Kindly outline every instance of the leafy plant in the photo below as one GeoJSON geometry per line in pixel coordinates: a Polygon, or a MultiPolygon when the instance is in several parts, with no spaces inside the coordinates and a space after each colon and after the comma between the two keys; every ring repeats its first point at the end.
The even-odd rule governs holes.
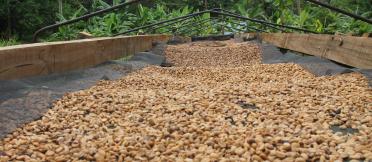
{"type": "Polygon", "coordinates": [[[0,47],[10,46],[20,44],[20,42],[15,38],[11,38],[9,39],[0,39],[0,47]]]}
{"type": "MultiPolygon", "coordinates": [[[[105,15],[97,16],[85,21],[82,21],[72,25],[62,27],[47,37],[45,37],[45,41],[65,40],[76,39],[79,32],[84,31],[88,32],[98,37],[105,36],[109,36],[141,26],[185,15],[202,10],[220,7],[240,14],[246,17],[267,21],[279,24],[290,25],[320,32],[331,33],[337,32],[342,33],[352,33],[358,35],[368,32],[372,32],[372,25],[359,21],[357,21],[349,17],[329,10],[301,0],[220,0],[213,1],[209,0],[155,0],[150,2],[144,2],[140,5],[127,7],[105,15]]],[[[0,37],[10,37],[9,33],[22,40],[26,40],[30,38],[33,32],[42,27],[47,25],[72,19],[87,13],[104,9],[123,2],[126,0],[95,0],[87,1],[65,0],[61,1],[49,0],[25,0],[21,2],[17,0],[0,0],[0,9],[0,21],[5,22],[11,22],[11,33],[8,29],[8,23],[0,23],[0,37]],[[11,21],[9,21],[9,8],[12,12],[11,21]],[[62,12],[58,10],[62,8],[62,12]]],[[[281,32],[276,29],[257,23],[249,21],[245,21],[224,17],[224,21],[219,21],[219,23],[209,22],[199,25],[189,27],[188,30],[180,29],[187,23],[196,23],[203,18],[208,17],[204,15],[197,18],[173,24],[169,26],[155,29],[146,29],[131,33],[129,34],[153,34],[160,33],[186,35],[206,35],[214,33],[220,33],[224,30],[228,32],[237,32],[250,31],[245,26],[256,28],[270,32],[281,32]],[[221,28],[222,23],[227,28],[221,28]]],[[[351,2],[350,0],[327,0],[331,5],[368,18],[372,18],[372,12],[370,8],[372,1],[368,0],[360,0],[351,2]]],[[[291,29],[286,32],[293,32],[291,29]]]]}

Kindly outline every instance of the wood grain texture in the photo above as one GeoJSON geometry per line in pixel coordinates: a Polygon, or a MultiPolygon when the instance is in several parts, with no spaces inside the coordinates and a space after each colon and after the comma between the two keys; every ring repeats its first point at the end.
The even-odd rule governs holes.
{"type": "Polygon", "coordinates": [[[359,68],[366,69],[372,69],[372,38],[365,37],[345,36],[336,35],[314,34],[307,34],[285,33],[263,33],[258,36],[264,41],[275,45],[275,46],[307,54],[329,59],[343,64],[359,68]]]}
{"type": "Polygon", "coordinates": [[[169,40],[170,36],[166,35],[146,35],[142,36],[127,36],[78,40],[70,41],[44,43],[28,44],[0,48],[0,80],[16,79],[26,77],[56,73],[64,72],[84,68],[91,67],[110,60],[116,59],[143,51],[150,50],[153,42],[161,41],[164,42],[169,40]]]}

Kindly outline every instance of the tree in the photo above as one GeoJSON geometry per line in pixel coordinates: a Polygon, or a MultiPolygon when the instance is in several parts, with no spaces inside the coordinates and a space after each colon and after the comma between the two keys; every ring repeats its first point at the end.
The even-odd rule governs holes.
{"type": "Polygon", "coordinates": [[[12,33],[11,17],[10,4],[10,0],[7,0],[6,6],[7,10],[7,30],[6,34],[7,32],[6,38],[10,39],[9,38],[11,37],[12,33]]]}

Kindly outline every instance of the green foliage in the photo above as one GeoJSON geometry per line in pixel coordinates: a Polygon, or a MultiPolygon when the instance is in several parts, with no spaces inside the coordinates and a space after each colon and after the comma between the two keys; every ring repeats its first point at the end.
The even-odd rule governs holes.
{"type": "MultiPolygon", "coordinates": [[[[253,18],[269,20],[278,24],[285,24],[308,29],[319,32],[332,33],[336,32],[343,33],[353,33],[357,35],[360,35],[366,32],[372,32],[372,25],[359,21],[357,21],[349,17],[304,1],[300,0],[267,0],[263,1],[253,0],[239,0],[241,1],[234,6],[234,9],[243,15],[253,18]]],[[[330,5],[346,10],[352,13],[358,14],[367,18],[372,18],[372,11],[370,7],[372,5],[372,1],[366,0],[353,1],[349,0],[330,0],[330,5]]],[[[250,25],[262,28],[260,25],[250,23],[250,25]]]]}
{"type": "MultiPolygon", "coordinates": [[[[189,14],[197,11],[219,7],[233,11],[247,17],[268,21],[279,24],[285,24],[325,33],[352,33],[359,35],[367,32],[372,33],[372,25],[359,21],[349,17],[301,0],[187,0],[153,0],[151,1],[145,1],[139,5],[134,5],[101,16],[97,16],[85,21],[81,21],[72,25],[62,27],[55,31],[51,31],[45,34],[44,41],[68,40],[77,39],[78,33],[84,31],[92,34],[98,37],[105,36],[109,36],[141,26],[189,14]]],[[[62,12],[58,11],[58,1],[54,0],[0,0],[0,9],[0,21],[5,23],[0,23],[0,38],[18,37],[21,40],[29,40],[33,32],[44,26],[72,19],[91,12],[104,9],[123,2],[126,0],[86,0],[82,1],[70,0],[63,0],[63,8],[62,12]]],[[[272,32],[278,32],[277,30],[260,24],[248,21],[238,21],[233,18],[226,18],[218,23],[207,22],[199,24],[201,20],[210,18],[212,16],[207,14],[193,19],[173,24],[167,27],[152,29],[145,29],[130,34],[150,34],[163,33],[183,35],[206,35],[225,32],[251,32],[244,25],[272,32]],[[184,26],[188,27],[180,29],[184,26]]],[[[372,18],[372,1],[368,0],[327,0],[331,5],[368,18],[372,18]]],[[[286,32],[292,32],[290,29],[286,32]]]]}
{"type": "MultiPolygon", "coordinates": [[[[125,10],[107,14],[101,17],[94,17],[87,21],[78,23],[72,25],[60,27],[58,31],[43,41],[69,40],[77,38],[77,33],[83,31],[90,33],[95,36],[99,37],[106,36],[111,36],[114,34],[126,31],[137,27],[154,23],[160,21],[187,15],[197,10],[194,9],[187,6],[176,9],[170,9],[163,5],[159,4],[151,8],[139,4],[134,12],[129,12],[125,10]]],[[[213,28],[210,23],[198,25],[200,29],[190,32],[185,32],[179,29],[187,22],[196,22],[202,19],[210,19],[210,14],[205,14],[194,19],[174,24],[168,27],[151,30],[147,29],[141,30],[130,34],[148,34],[163,33],[185,35],[195,34],[204,35],[213,32],[213,28]]],[[[81,5],[78,10],[68,18],[59,15],[60,22],[75,18],[86,13],[87,9],[81,5]]],[[[91,8],[94,10],[103,9],[111,6],[102,0],[95,0],[92,4],[91,8]]]]}
{"type": "Polygon", "coordinates": [[[41,26],[43,26],[54,23],[55,19],[55,14],[57,11],[58,7],[54,0],[24,0],[20,1],[16,0],[0,0],[0,11],[7,11],[9,8],[9,13],[5,13],[0,13],[0,17],[4,18],[4,22],[10,22],[12,33],[18,37],[22,39],[30,39],[32,32],[36,31],[41,26]],[[11,14],[8,17],[7,14],[11,14]]]}
{"type": "Polygon", "coordinates": [[[10,46],[19,44],[21,43],[16,40],[18,39],[12,38],[8,39],[0,39],[0,47],[10,46]]]}
{"type": "Polygon", "coordinates": [[[190,6],[196,10],[202,10],[214,8],[228,8],[232,6],[232,4],[236,4],[236,0],[152,0],[144,3],[145,5],[149,7],[153,7],[155,3],[156,4],[160,4],[166,6],[170,8],[181,8],[185,6],[190,6]]]}

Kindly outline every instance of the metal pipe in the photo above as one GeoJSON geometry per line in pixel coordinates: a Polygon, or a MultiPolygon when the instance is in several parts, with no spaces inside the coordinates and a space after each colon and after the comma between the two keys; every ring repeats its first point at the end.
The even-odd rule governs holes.
{"type": "MultiPolygon", "coordinates": [[[[218,8],[214,8],[216,9],[212,9],[214,10],[226,12],[232,14],[239,16],[242,16],[238,14],[224,9],[218,8]]],[[[266,26],[270,26],[268,27],[275,29],[279,31],[286,32],[286,31],[275,26],[274,25],[266,24],[266,26]]]]}
{"type": "MultiPolygon", "coordinates": [[[[192,23],[182,26],[182,28],[184,28],[192,25],[197,26],[198,26],[208,21],[209,20],[212,22],[219,21],[217,20],[222,20],[222,18],[209,18],[211,19],[205,19],[198,22],[192,23]],[[196,23],[198,24],[195,24],[196,23]]],[[[228,25],[223,24],[224,27],[236,30],[242,31],[244,30],[234,28],[232,27],[226,26],[228,25]]],[[[193,31],[195,29],[191,28],[185,28],[190,30],[186,30],[186,32],[193,31]]],[[[257,31],[261,31],[260,30],[260,29],[253,28],[249,27],[252,29],[257,31]]],[[[238,24],[238,25],[242,26],[247,27],[246,25],[238,24]]],[[[179,32],[182,31],[180,32],[185,32],[184,30],[180,30],[180,31],[177,31],[179,32]]],[[[170,30],[166,31],[166,32],[170,32],[168,31],[170,30]]],[[[266,32],[262,30],[261,30],[263,32],[266,32]]]]}
{"type": "Polygon", "coordinates": [[[236,30],[240,32],[244,32],[246,31],[242,29],[234,28],[225,24],[217,23],[219,24],[223,26],[225,26],[223,27],[231,30],[236,30]]]}
{"type": "Polygon", "coordinates": [[[193,19],[195,17],[190,17],[183,19],[170,23],[160,26],[154,27],[147,30],[154,30],[169,26],[171,26],[171,25],[179,23],[189,19],[193,19]]]}
{"type": "Polygon", "coordinates": [[[347,11],[343,10],[339,8],[334,7],[328,4],[315,0],[304,0],[310,2],[329,9],[343,14],[351,17],[355,19],[363,21],[367,23],[372,24],[372,20],[366,18],[359,15],[354,14],[347,11]]]}
{"type": "MultiPolygon", "coordinates": [[[[183,32],[184,30],[182,29],[190,29],[185,31],[193,31],[194,28],[186,28],[184,27],[195,26],[199,26],[209,21],[210,21],[212,22],[216,20],[211,19],[213,18],[209,18],[207,19],[203,19],[196,22],[192,23],[182,26],[181,30],[180,30],[175,33],[183,32]]],[[[201,27],[203,27],[202,25],[201,27]]]]}
{"type": "MultiPolygon", "coordinates": [[[[233,22],[230,22],[237,25],[243,26],[250,29],[261,32],[266,32],[266,31],[252,27],[250,27],[246,25],[241,24],[233,22]]],[[[194,22],[190,21],[182,26],[180,27],[183,28],[188,27],[192,25],[195,25],[195,23],[198,23],[202,21],[209,20],[209,19],[205,19],[200,21],[194,22]]],[[[220,20],[222,19],[217,17],[217,18],[212,17],[210,19],[213,20],[211,19],[220,20]]],[[[171,30],[168,30],[164,32],[168,32],[171,30]]]]}
{"type": "MultiPolygon", "coordinates": [[[[285,31],[276,27],[276,26],[307,32],[313,33],[317,33],[316,32],[305,29],[284,25],[281,25],[261,20],[254,19],[242,16],[226,10],[220,9],[216,8],[218,9],[207,10],[191,14],[184,16],[179,17],[168,20],[163,21],[139,27],[120,33],[113,35],[116,36],[126,34],[143,29],[149,28],[162,24],[170,22],[173,22],[164,26],[167,26],[176,22],[173,21],[181,22],[180,21],[192,18],[201,15],[205,13],[214,13],[220,16],[227,16],[235,18],[240,19],[251,21],[253,22],[262,24],[278,30],[285,31]],[[229,12],[227,13],[223,13],[225,12],[229,12]]],[[[93,16],[112,11],[118,8],[142,1],[143,0],[132,0],[132,1],[121,4],[107,9],[102,10],[89,14],[83,16],[75,19],[60,23],[48,26],[41,29],[35,32],[33,40],[36,41],[39,34],[42,32],[47,30],[56,28],[64,25],[71,24],[77,22],[81,20],[87,19],[93,16]]]]}
{"type": "MultiPolygon", "coordinates": [[[[256,28],[248,26],[248,25],[237,23],[233,21],[229,21],[228,23],[229,23],[241,26],[245,27],[245,28],[257,31],[262,32],[266,32],[266,31],[256,28]]],[[[217,18],[217,20],[221,20],[221,18],[217,18]]],[[[226,24],[225,27],[228,27],[226,24]]],[[[239,30],[241,29],[237,29],[235,30],[239,30]]]]}
{"type": "Polygon", "coordinates": [[[205,10],[207,11],[203,11],[191,14],[184,16],[179,17],[168,20],[163,21],[156,23],[151,24],[139,27],[123,32],[113,35],[116,36],[126,34],[136,31],[143,29],[144,29],[158,25],[170,22],[176,21],[182,19],[191,17],[195,17],[201,15],[205,13],[210,13],[211,11],[209,10],[205,10]]]}
{"type": "MultiPolygon", "coordinates": [[[[249,27],[251,26],[241,24],[231,21],[232,24],[243,26],[249,29],[250,29],[261,32],[267,32],[265,31],[264,30],[253,27],[249,27]]],[[[223,9],[217,8],[211,10],[222,10],[229,13],[237,15],[239,14],[237,14],[223,9]]],[[[269,24],[270,27],[284,32],[285,31],[274,26],[270,26],[269,24]]]]}
{"type": "Polygon", "coordinates": [[[244,24],[245,25],[241,24],[231,21],[230,23],[237,25],[243,26],[244,27],[248,29],[251,29],[257,31],[266,33],[266,31],[264,30],[249,26],[244,24]]]}
{"type": "MultiPolygon", "coordinates": [[[[267,31],[263,31],[263,30],[251,27],[250,27],[246,25],[241,24],[233,22],[227,22],[230,23],[241,26],[246,27],[248,29],[249,29],[262,32],[266,32],[267,31]]],[[[230,29],[231,30],[237,30],[241,32],[245,32],[245,30],[232,27],[225,24],[219,24],[222,25],[226,28],[230,29]]]]}
{"type": "MultiPolygon", "coordinates": [[[[186,28],[186,30],[180,30],[179,32],[189,33],[196,30],[195,28],[186,28]]],[[[197,24],[199,25],[203,24],[209,21],[204,21],[204,22],[197,24]]],[[[206,19],[210,21],[214,21],[216,20],[210,19],[206,19]]],[[[206,26],[202,26],[201,30],[202,29],[206,26]]]]}
{"type": "MultiPolygon", "coordinates": [[[[225,24],[216,23],[216,24],[221,25],[226,28],[227,28],[240,31],[243,32],[245,31],[243,30],[230,27],[225,24]]],[[[190,29],[186,30],[186,32],[190,32],[194,30],[193,29],[190,29]]],[[[216,19],[215,19],[211,21],[216,21],[216,19]]],[[[223,35],[225,35],[224,33],[223,35]]]]}
{"type": "Polygon", "coordinates": [[[237,18],[250,21],[259,23],[264,24],[268,24],[281,27],[286,28],[287,28],[300,31],[312,33],[317,33],[317,32],[305,29],[295,27],[291,26],[277,24],[269,22],[256,19],[249,18],[245,17],[232,14],[226,13],[215,11],[211,11],[212,13],[221,14],[219,15],[224,15],[237,18]]]}
{"type": "MultiPolygon", "coordinates": [[[[190,26],[199,26],[204,23],[209,21],[213,21],[213,18],[207,18],[209,19],[204,19],[194,22],[190,21],[179,28],[180,29],[182,30],[179,31],[183,31],[182,29],[190,26]]],[[[214,18],[215,20],[220,19],[222,18],[214,18]]],[[[168,30],[164,32],[168,32],[171,30],[168,30]]]]}
{"type": "Polygon", "coordinates": [[[221,9],[213,9],[211,10],[207,10],[191,14],[184,16],[179,17],[168,20],[163,21],[156,23],[151,24],[139,27],[120,33],[113,35],[116,36],[126,34],[143,29],[149,28],[154,26],[183,19],[191,17],[195,17],[201,15],[205,13],[214,13],[218,15],[222,15],[232,17],[239,19],[241,19],[251,21],[253,22],[262,24],[278,30],[285,31],[276,27],[277,26],[290,29],[302,31],[304,32],[317,33],[317,32],[312,31],[305,29],[295,27],[284,25],[277,24],[261,20],[254,19],[241,16],[242,15],[228,13],[218,12],[223,10],[221,9]]]}
{"type": "Polygon", "coordinates": [[[63,22],[59,23],[44,27],[36,31],[33,35],[33,42],[37,42],[37,39],[39,35],[43,32],[47,31],[48,30],[57,28],[61,26],[71,24],[77,22],[81,20],[85,20],[90,18],[91,17],[95,16],[109,12],[110,12],[119,8],[121,8],[132,4],[137,3],[144,0],[131,0],[133,1],[126,2],[109,8],[101,10],[91,13],[87,14],[77,18],[63,22]]]}

